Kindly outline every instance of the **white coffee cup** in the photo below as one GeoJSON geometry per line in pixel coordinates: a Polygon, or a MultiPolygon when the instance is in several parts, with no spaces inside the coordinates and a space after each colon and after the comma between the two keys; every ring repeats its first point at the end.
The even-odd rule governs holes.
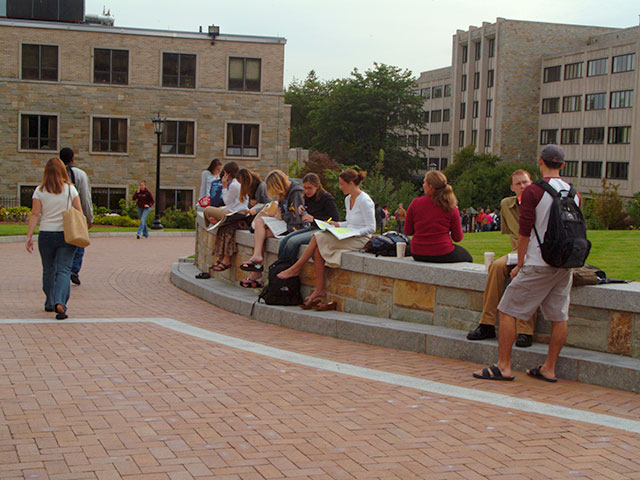
{"type": "Polygon", "coordinates": [[[403,258],[405,257],[406,247],[406,242],[397,242],[396,245],[396,249],[397,257],[399,258],[403,258]]]}
{"type": "Polygon", "coordinates": [[[490,265],[494,262],[495,256],[495,252],[485,252],[484,254],[485,270],[488,271],[490,265]]]}

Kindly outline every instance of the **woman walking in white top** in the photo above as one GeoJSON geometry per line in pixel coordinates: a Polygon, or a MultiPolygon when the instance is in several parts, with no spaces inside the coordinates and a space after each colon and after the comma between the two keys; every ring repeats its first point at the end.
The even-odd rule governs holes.
{"type": "Polygon", "coordinates": [[[61,320],[67,318],[67,303],[70,291],[70,273],[76,247],[65,242],[62,216],[62,212],[72,207],[82,212],[80,200],[77,190],[70,182],[65,166],[59,158],[51,158],[46,164],[42,183],[36,189],[33,195],[32,211],[30,216],[26,244],[26,249],[31,254],[33,250],[33,235],[36,224],[40,217],[40,226],[38,238],[38,246],[43,268],[42,287],[46,297],[45,304],[45,311],[56,312],[56,319],[61,320]]]}
{"type": "Polygon", "coordinates": [[[306,309],[313,308],[320,311],[335,310],[337,306],[336,302],[327,302],[325,286],[326,266],[336,268],[340,266],[342,254],[348,251],[355,251],[364,247],[370,237],[375,231],[375,206],[373,201],[359,186],[366,176],[366,172],[362,171],[358,172],[353,169],[347,169],[339,175],[339,187],[345,195],[346,221],[342,222],[331,221],[332,226],[345,227],[357,230],[360,235],[339,240],[330,232],[322,231],[315,233],[303,254],[290,268],[280,273],[278,277],[283,279],[298,276],[305,264],[312,256],[314,260],[315,276],[314,289],[301,307],[306,309]]]}

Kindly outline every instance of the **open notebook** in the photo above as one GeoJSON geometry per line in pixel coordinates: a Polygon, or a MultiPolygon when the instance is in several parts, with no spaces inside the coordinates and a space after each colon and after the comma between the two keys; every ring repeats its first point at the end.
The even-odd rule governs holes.
{"type": "Polygon", "coordinates": [[[321,230],[331,232],[334,236],[340,240],[351,237],[360,236],[360,233],[356,230],[350,228],[342,227],[336,227],[326,222],[316,219],[315,220],[316,223],[321,230]]]}

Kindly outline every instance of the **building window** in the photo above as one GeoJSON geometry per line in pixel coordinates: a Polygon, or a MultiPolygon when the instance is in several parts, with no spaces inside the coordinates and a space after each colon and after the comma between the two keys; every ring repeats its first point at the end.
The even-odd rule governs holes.
{"type": "Polygon", "coordinates": [[[466,91],[467,89],[467,76],[466,74],[462,74],[461,79],[461,91],[466,91]]]}
{"type": "Polygon", "coordinates": [[[92,152],[119,153],[127,153],[127,119],[121,118],[109,118],[93,117],[92,122],[93,126],[92,131],[92,152]]]}
{"type": "Polygon", "coordinates": [[[579,162],[577,161],[565,161],[565,165],[562,170],[562,176],[569,177],[576,177],[578,176],[578,172],[579,162]]]}
{"type": "MultiPolygon", "coordinates": [[[[19,205],[27,207],[31,209],[33,205],[32,204],[32,197],[34,192],[38,185],[21,185],[19,189],[19,205]]],[[[11,205],[4,205],[8,207],[11,205]]]]}
{"type": "Polygon", "coordinates": [[[619,73],[623,72],[632,71],[635,69],[635,53],[629,54],[614,56],[612,60],[612,73],[619,73]]]}
{"type": "Polygon", "coordinates": [[[443,133],[442,136],[442,140],[441,145],[444,146],[449,146],[449,134],[445,133],[443,133]]]}
{"type": "Polygon", "coordinates": [[[550,114],[559,112],[559,100],[561,100],[558,97],[554,98],[546,98],[542,100],[542,114],[550,114]]]}
{"type": "Polygon", "coordinates": [[[426,134],[421,134],[419,137],[419,147],[427,147],[428,145],[428,135],[426,134]]]}
{"type": "Polygon", "coordinates": [[[192,121],[175,121],[167,120],[165,126],[165,128],[161,137],[162,151],[163,154],[194,155],[194,137],[195,123],[192,121]]]}
{"type": "Polygon", "coordinates": [[[478,118],[479,104],[479,102],[478,101],[474,101],[472,105],[472,118],[478,118]]]}
{"type": "Polygon", "coordinates": [[[608,144],[629,144],[631,137],[631,126],[621,126],[619,127],[609,127],[608,132],[608,144]]]}
{"type": "Polygon", "coordinates": [[[442,115],[442,111],[440,110],[432,110],[431,113],[431,122],[434,123],[441,122],[442,115]]]}
{"type": "Polygon", "coordinates": [[[575,95],[563,97],[563,112],[575,112],[581,110],[581,95],[575,95]]]}
{"type": "Polygon", "coordinates": [[[241,58],[231,57],[229,60],[229,90],[240,91],[248,91],[259,92],[261,87],[261,59],[249,58],[241,58]]]}
{"type": "Polygon", "coordinates": [[[163,87],[191,88],[195,88],[196,72],[196,55],[191,54],[169,53],[163,53],[163,72],[162,83],[163,87]]]}
{"type": "Polygon", "coordinates": [[[473,87],[475,89],[479,89],[480,83],[480,74],[479,72],[475,72],[474,74],[473,87]]]}
{"type": "Polygon", "coordinates": [[[577,63],[566,64],[565,67],[564,80],[568,80],[575,79],[583,77],[583,62],[575,62],[577,63]]]}
{"type": "Polygon", "coordinates": [[[610,103],[610,109],[625,108],[631,108],[633,105],[633,90],[627,90],[623,91],[617,91],[611,92],[610,103]]]}
{"type": "Polygon", "coordinates": [[[601,110],[606,108],[606,93],[597,93],[595,94],[587,94],[585,97],[585,110],[589,111],[592,110],[601,110]]]}
{"type": "Polygon", "coordinates": [[[409,135],[407,138],[408,146],[416,148],[418,141],[418,136],[414,134],[413,135],[409,135]]]}
{"type": "Polygon", "coordinates": [[[443,93],[443,87],[441,86],[436,86],[432,88],[432,98],[441,98],[443,93]]]}
{"type": "Polygon", "coordinates": [[[600,59],[591,60],[587,62],[587,76],[590,77],[594,76],[607,75],[607,58],[602,58],[600,59]]]}
{"type": "Polygon", "coordinates": [[[22,79],[29,80],[54,81],[58,81],[58,46],[27,44],[22,44],[22,79]]]}
{"type": "Polygon", "coordinates": [[[465,133],[462,129],[460,132],[459,130],[459,139],[458,146],[460,147],[464,147],[465,139],[465,133]]]}
{"type": "Polygon", "coordinates": [[[429,112],[430,111],[426,110],[422,112],[422,119],[424,123],[429,123],[429,112]]]}
{"type": "Polygon", "coordinates": [[[465,102],[461,102],[460,107],[460,119],[465,119],[466,115],[466,104],[465,102]]]}
{"type": "Polygon", "coordinates": [[[489,38],[488,41],[488,57],[491,58],[495,56],[495,38],[489,38]]]}
{"type": "Polygon", "coordinates": [[[540,144],[543,145],[552,144],[556,144],[557,142],[557,129],[544,129],[542,130],[541,131],[540,140],[540,144]]]}
{"type": "Polygon", "coordinates": [[[544,68],[543,78],[543,82],[548,83],[560,81],[561,77],[561,67],[559,64],[558,66],[548,67],[544,68]]]}
{"type": "Polygon", "coordinates": [[[441,135],[439,134],[431,134],[430,137],[430,146],[440,146],[441,140],[441,135]]]}
{"type": "Polygon", "coordinates": [[[492,117],[492,99],[488,99],[486,102],[486,117],[492,117]]]}
{"type": "Polygon", "coordinates": [[[489,69],[487,73],[487,87],[490,88],[494,86],[494,71],[493,69],[489,69]]]}
{"type": "Polygon", "coordinates": [[[57,138],[57,128],[58,120],[57,116],[32,114],[21,114],[20,135],[20,148],[23,150],[35,150],[58,151],[57,138]]]}
{"type": "Polygon", "coordinates": [[[259,144],[259,133],[260,129],[259,125],[253,124],[230,124],[227,125],[226,156],[253,157],[259,157],[259,151],[258,146],[259,144]]]}
{"type": "Polygon", "coordinates": [[[475,45],[475,60],[480,60],[481,58],[481,44],[480,42],[476,42],[475,45]]]}
{"type": "Polygon", "coordinates": [[[477,146],[477,143],[478,133],[477,129],[473,129],[471,133],[471,145],[477,146]]]}
{"type": "Polygon", "coordinates": [[[628,163],[624,162],[607,162],[606,167],[606,179],[628,180],[628,163]]]}
{"type": "Polygon", "coordinates": [[[440,161],[440,169],[441,171],[445,169],[448,165],[448,159],[446,158],[441,158],[440,161]]]}
{"type": "Polygon", "coordinates": [[[121,199],[126,199],[126,188],[99,187],[91,187],[91,197],[94,204],[99,207],[105,207],[112,211],[120,211],[120,207],[119,204],[121,199]]]}
{"type": "Polygon", "coordinates": [[[583,131],[583,144],[604,144],[604,127],[586,127],[583,131]]]}
{"type": "Polygon", "coordinates": [[[444,85],[444,97],[450,97],[451,95],[451,84],[448,84],[444,85]]]}
{"type": "Polygon", "coordinates": [[[164,211],[168,208],[174,208],[181,211],[187,211],[193,206],[193,191],[186,189],[159,189],[158,207],[160,211],[164,211]]]}
{"type": "Polygon", "coordinates": [[[462,47],[461,54],[462,62],[463,64],[467,63],[468,59],[468,47],[467,45],[463,45],[462,47]]]}
{"type": "Polygon", "coordinates": [[[442,114],[442,120],[443,122],[447,122],[450,121],[450,109],[443,109],[442,114]]]}
{"type": "Polygon", "coordinates": [[[424,88],[420,90],[420,94],[422,98],[426,99],[430,99],[430,95],[431,89],[429,88],[424,88]]]}
{"type": "Polygon", "coordinates": [[[582,161],[582,172],[581,176],[584,178],[602,178],[602,162],[590,161],[582,161]]]}
{"type": "Polygon", "coordinates": [[[571,128],[569,129],[561,129],[561,144],[580,144],[580,128],[571,128]]]}
{"type": "Polygon", "coordinates": [[[487,129],[486,131],[485,129],[484,140],[484,146],[487,147],[491,147],[491,141],[492,133],[491,129],[487,129]]]}
{"type": "Polygon", "coordinates": [[[97,47],[94,51],[94,83],[128,85],[129,52],[126,50],[98,49],[97,47]]]}

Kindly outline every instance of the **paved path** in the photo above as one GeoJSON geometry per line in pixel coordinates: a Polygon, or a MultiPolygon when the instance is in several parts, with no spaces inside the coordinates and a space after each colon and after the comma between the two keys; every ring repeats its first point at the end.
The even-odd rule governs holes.
{"type": "Polygon", "coordinates": [[[0,244],[0,478],[75,478],[242,479],[281,478],[340,479],[344,478],[523,479],[563,478],[578,479],[640,479],[640,395],[566,381],[551,386],[518,373],[515,383],[482,382],[471,378],[475,364],[348,342],[259,323],[217,308],[176,289],[168,280],[171,262],[193,251],[193,238],[156,238],[146,241],[129,238],[96,239],[87,251],[81,286],[72,288],[68,321],[57,322],[42,310],[39,256],[26,254],[22,244],[0,244]],[[543,405],[545,414],[527,411],[529,405],[543,405]],[[617,428],[599,425],[597,418],[609,419],[617,428]],[[457,393],[464,386],[467,399],[457,393]]]}

